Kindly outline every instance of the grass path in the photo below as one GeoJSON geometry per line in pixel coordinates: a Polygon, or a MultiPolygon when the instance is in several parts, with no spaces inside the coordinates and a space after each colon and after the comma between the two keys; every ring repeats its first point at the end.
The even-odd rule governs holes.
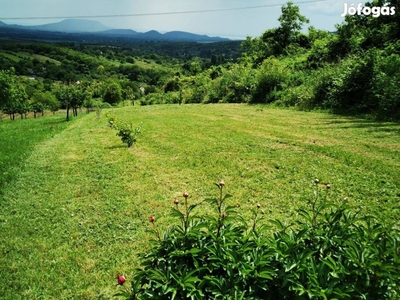
{"type": "Polygon", "coordinates": [[[332,197],[336,199],[344,198],[364,211],[385,217],[387,221],[396,221],[399,211],[400,187],[400,124],[378,123],[320,113],[309,113],[241,105],[178,105],[173,106],[127,107],[113,110],[118,118],[138,124],[143,121],[142,132],[136,145],[128,149],[107,125],[106,117],[96,118],[95,113],[78,118],[59,134],[39,144],[29,158],[29,162],[13,185],[5,188],[0,208],[0,294],[2,299],[108,299],[117,291],[115,276],[124,272],[129,279],[137,262],[137,253],[146,249],[152,236],[149,232],[148,215],[155,215],[161,227],[170,224],[169,209],[175,196],[179,197],[184,190],[188,191],[192,202],[200,201],[216,192],[212,184],[223,177],[227,185],[227,191],[234,196],[231,204],[239,206],[245,215],[256,203],[260,203],[268,218],[293,219],[296,207],[304,206],[313,191],[312,180],[317,177],[323,182],[332,184],[332,197]]]}

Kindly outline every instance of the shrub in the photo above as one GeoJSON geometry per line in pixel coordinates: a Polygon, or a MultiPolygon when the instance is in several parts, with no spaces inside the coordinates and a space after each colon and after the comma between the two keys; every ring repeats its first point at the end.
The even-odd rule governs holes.
{"type": "Polygon", "coordinates": [[[399,88],[400,78],[400,55],[396,54],[392,54],[389,56],[379,58],[378,62],[376,65],[376,79],[373,83],[373,94],[378,104],[379,102],[379,108],[376,114],[379,119],[385,119],[400,120],[400,92],[399,88]]]}
{"type": "Polygon", "coordinates": [[[263,62],[256,76],[256,82],[252,90],[252,103],[269,103],[277,100],[277,92],[281,91],[284,87],[286,82],[290,75],[289,71],[284,63],[273,57],[270,57],[263,62]]]}
{"type": "Polygon", "coordinates": [[[103,102],[98,106],[103,109],[112,108],[112,105],[107,102],[103,102]]]}
{"type": "Polygon", "coordinates": [[[378,104],[375,100],[371,91],[372,85],[374,81],[374,66],[376,58],[374,51],[369,51],[364,57],[356,56],[350,56],[343,60],[339,66],[337,71],[332,78],[330,87],[328,91],[326,100],[324,105],[338,112],[352,112],[366,114],[370,114],[376,111],[378,104]]]}
{"type": "Polygon", "coordinates": [[[121,121],[117,119],[113,116],[107,116],[108,120],[109,127],[118,131],[117,136],[120,136],[123,143],[127,144],[128,147],[131,147],[136,141],[136,135],[140,134],[141,129],[141,125],[135,128],[134,129],[132,123],[128,124],[121,121]]]}
{"type": "Polygon", "coordinates": [[[223,193],[225,183],[221,180],[217,185],[219,192],[218,198],[205,199],[204,203],[212,204],[215,213],[205,216],[193,215],[193,211],[202,203],[190,204],[189,196],[185,191],[182,201],[175,199],[173,203],[172,215],[179,220],[179,224],[171,226],[163,234],[158,230],[156,217],[152,216],[149,219],[157,238],[152,249],[146,253],[141,254],[141,268],[137,269],[133,278],[130,291],[126,286],[122,294],[131,299],[332,299],[398,299],[400,278],[399,241],[398,231],[384,225],[373,216],[364,216],[350,207],[343,201],[339,204],[328,201],[330,185],[322,185],[316,179],[314,197],[308,201],[309,208],[298,209],[299,219],[291,224],[284,224],[277,220],[271,220],[272,226],[259,225],[262,214],[259,203],[252,211],[253,218],[250,226],[227,202],[231,196],[223,193]]]}

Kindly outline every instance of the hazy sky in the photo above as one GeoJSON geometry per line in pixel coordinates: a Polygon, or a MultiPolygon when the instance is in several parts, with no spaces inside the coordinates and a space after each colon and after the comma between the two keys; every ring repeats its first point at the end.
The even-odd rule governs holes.
{"type": "MultiPolygon", "coordinates": [[[[177,30],[192,32],[192,33],[242,38],[247,36],[258,37],[266,30],[278,26],[277,18],[280,14],[280,5],[287,2],[283,0],[162,0],[29,0],[0,0],[0,20],[8,24],[34,25],[58,22],[64,18],[44,19],[28,19],[42,17],[64,17],[145,14],[176,12],[203,11],[203,12],[191,13],[159,15],[107,17],[89,18],[99,21],[105,25],[113,28],[130,29],[142,32],[148,31],[153,29],[162,32],[177,30]],[[211,12],[204,12],[206,10],[219,10],[211,12]],[[264,7],[250,8],[255,6],[262,6],[264,7]],[[11,18],[25,18],[23,19],[9,19],[11,18]]],[[[342,22],[343,0],[293,0],[294,3],[300,7],[300,12],[310,19],[310,25],[320,29],[334,30],[334,25],[342,22]]]]}

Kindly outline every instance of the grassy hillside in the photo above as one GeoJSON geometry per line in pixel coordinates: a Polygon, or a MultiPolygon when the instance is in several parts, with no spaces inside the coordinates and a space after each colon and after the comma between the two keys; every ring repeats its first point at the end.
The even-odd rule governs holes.
{"type": "Polygon", "coordinates": [[[48,139],[51,138],[68,126],[68,123],[66,123],[64,114],[57,115],[34,119],[24,120],[13,122],[7,119],[0,121],[0,195],[5,185],[12,183],[15,178],[19,173],[21,169],[25,164],[29,165],[30,161],[27,159],[35,146],[48,139]]]}
{"type": "MultiPolygon", "coordinates": [[[[107,112],[125,121],[131,121],[135,124],[143,123],[142,132],[135,147],[127,148],[107,125],[105,113],[99,118],[95,114],[83,115],[58,134],[48,136],[35,147],[13,185],[5,187],[0,204],[0,294],[5,299],[71,298],[76,299],[108,299],[117,291],[115,277],[123,272],[129,278],[138,261],[135,255],[149,247],[149,240],[154,238],[149,232],[148,216],[155,215],[161,228],[167,226],[171,220],[169,210],[173,205],[173,199],[188,190],[190,202],[197,202],[216,193],[213,184],[222,178],[226,181],[227,192],[234,196],[230,201],[246,215],[251,207],[260,202],[267,218],[290,220],[296,217],[296,208],[306,206],[306,199],[312,195],[314,178],[332,185],[331,197],[338,200],[345,199],[365,212],[384,217],[387,222],[398,222],[400,190],[400,124],[380,123],[322,113],[310,113],[266,108],[261,106],[229,105],[198,105],[168,106],[118,108],[107,112]]],[[[12,130],[4,120],[0,125],[2,132],[12,130]]],[[[28,119],[12,123],[36,122],[28,119]]],[[[208,209],[205,204],[202,209],[205,213],[208,209]]],[[[3,138],[9,140],[12,134],[3,138]]]]}

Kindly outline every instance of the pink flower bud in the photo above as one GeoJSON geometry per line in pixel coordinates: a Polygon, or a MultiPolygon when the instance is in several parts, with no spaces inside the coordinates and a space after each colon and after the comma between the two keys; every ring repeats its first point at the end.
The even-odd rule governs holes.
{"type": "Polygon", "coordinates": [[[118,275],[118,283],[119,285],[123,285],[124,284],[126,280],[124,276],[120,275],[119,277],[118,275]]]}
{"type": "Polygon", "coordinates": [[[179,200],[175,198],[174,200],[174,204],[177,205],[179,204],[179,200]]]}
{"type": "Polygon", "coordinates": [[[150,216],[149,219],[149,221],[153,223],[155,221],[155,217],[154,216],[150,216]]]}
{"type": "Polygon", "coordinates": [[[183,194],[183,197],[186,198],[189,196],[188,192],[185,191],[183,194]]]}

